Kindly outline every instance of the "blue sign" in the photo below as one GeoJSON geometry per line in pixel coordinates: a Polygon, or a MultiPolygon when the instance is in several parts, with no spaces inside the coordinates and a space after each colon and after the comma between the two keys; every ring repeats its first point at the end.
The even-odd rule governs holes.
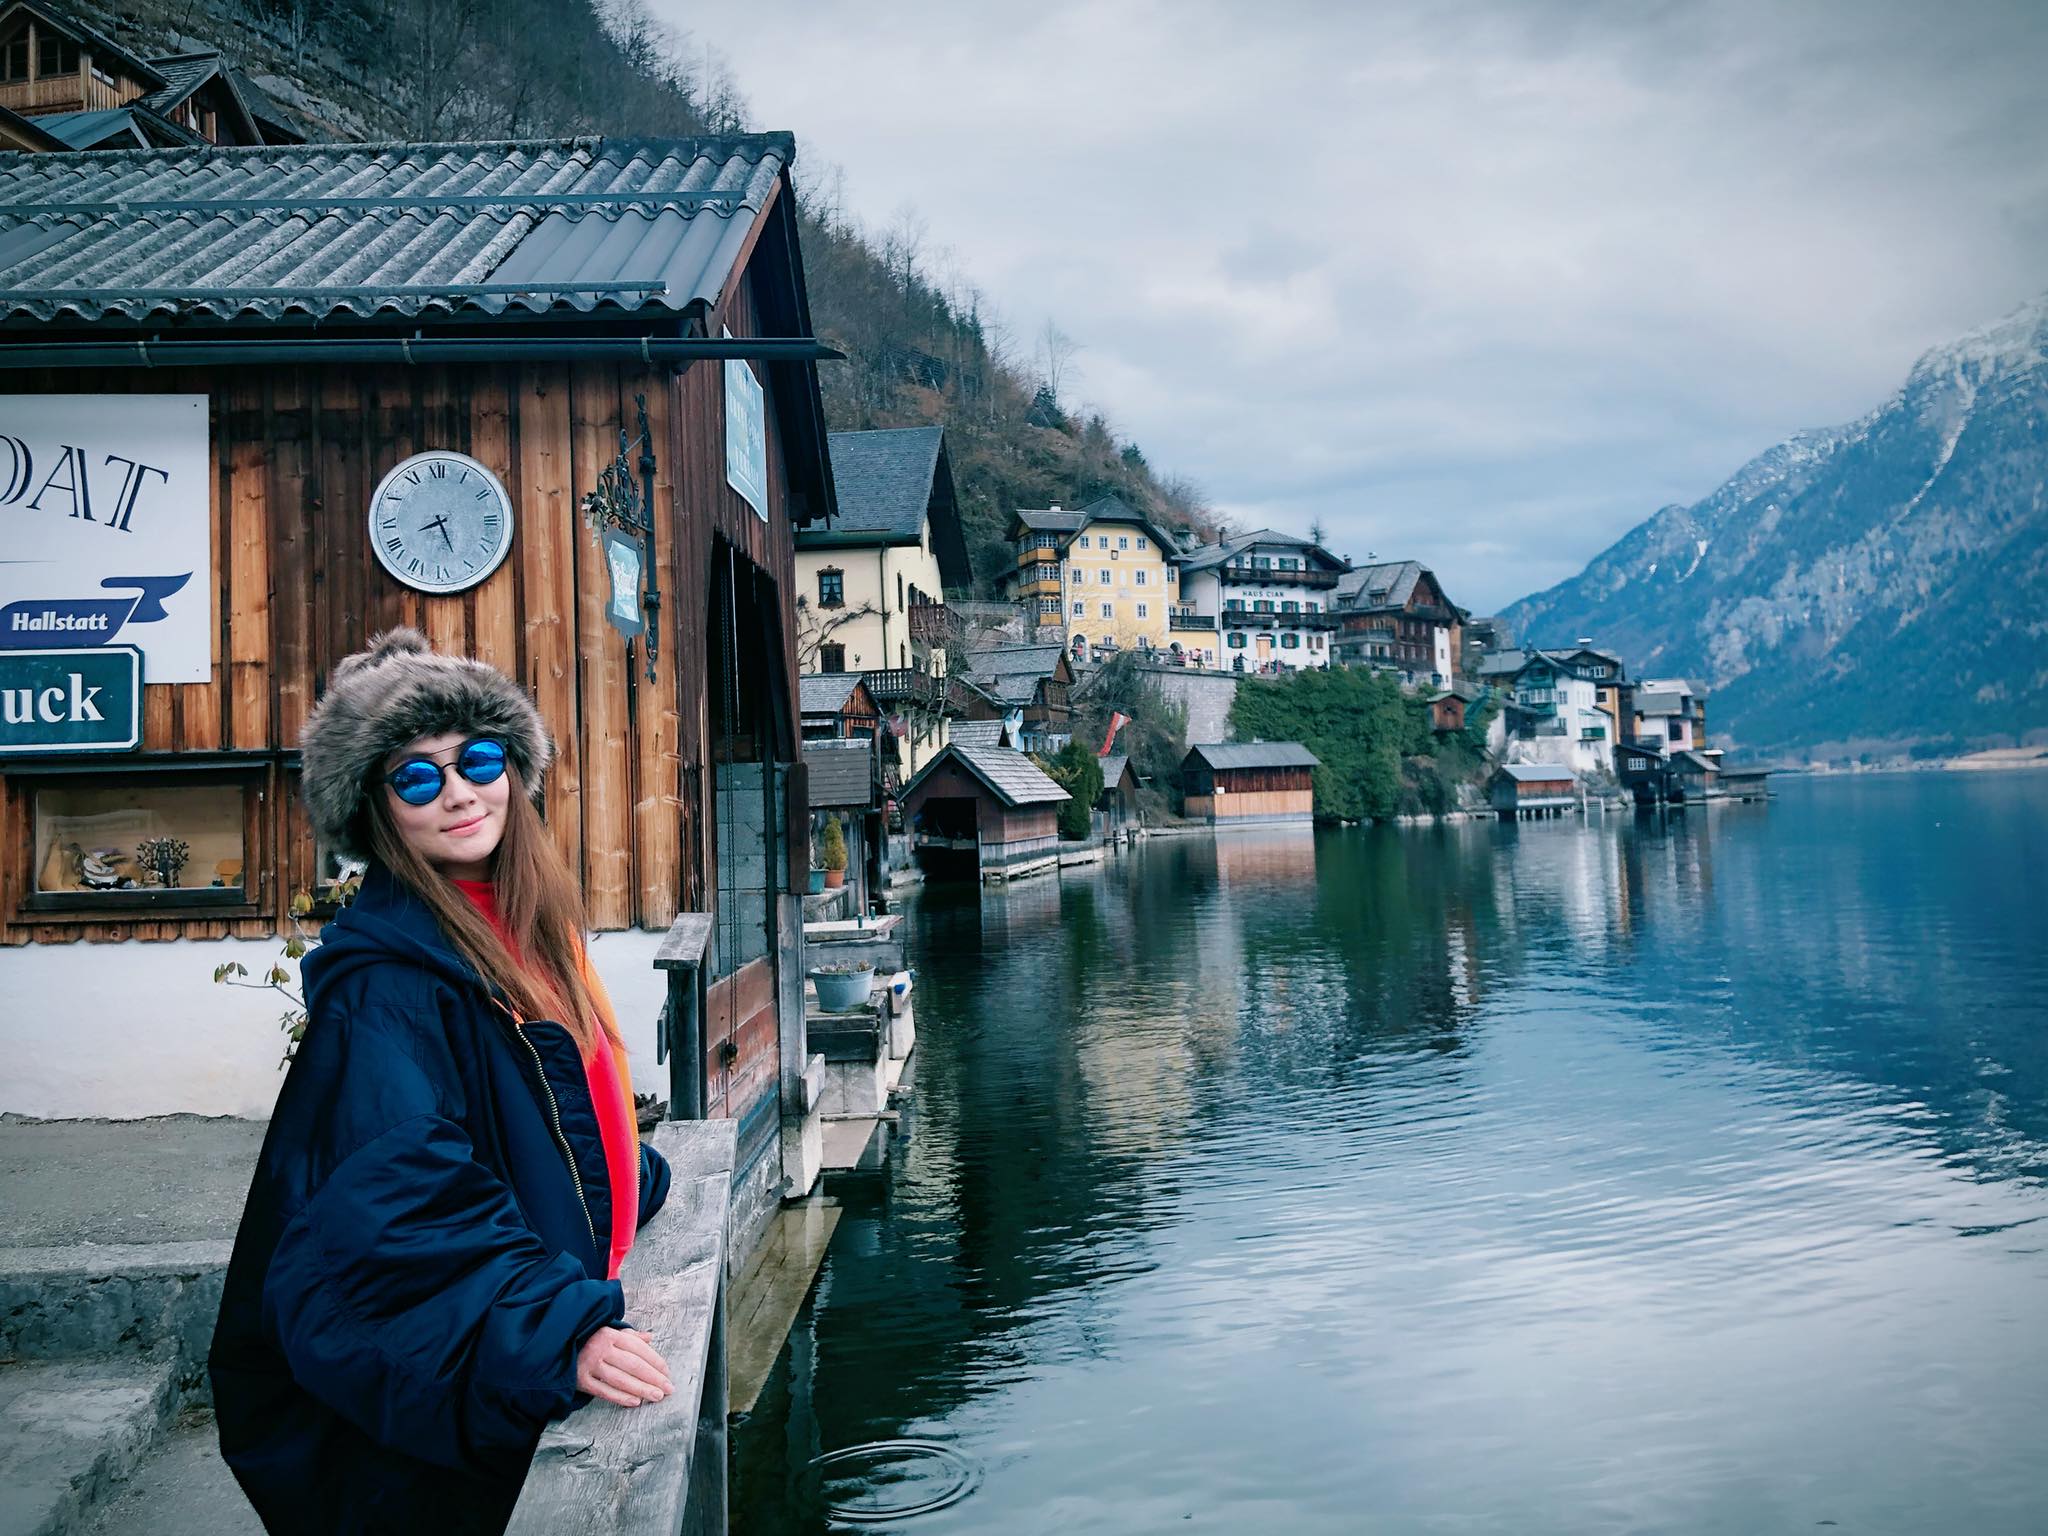
{"type": "Polygon", "coordinates": [[[0,755],[133,750],[141,741],[141,652],[131,645],[52,650],[0,649],[0,755]]]}
{"type": "Polygon", "coordinates": [[[768,517],[765,417],[765,394],[748,360],[735,358],[725,363],[726,431],[726,465],[728,482],[765,521],[768,517]]]}

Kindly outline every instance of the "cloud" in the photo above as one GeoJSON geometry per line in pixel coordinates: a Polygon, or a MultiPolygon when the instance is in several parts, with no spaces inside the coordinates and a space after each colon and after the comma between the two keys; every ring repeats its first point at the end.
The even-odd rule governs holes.
{"type": "Polygon", "coordinates": [[[1341,549],[1431,559],[1459,602],[1488,609],[1569,572],[1664,501],[1701,497],[1742,461],[1793,430],[1860,415],[1898,384],[1917,353],[2048,287],[2048,9],[2021,3],[1610,4],[1563,0],[1357,5],[1111,0],[1006,8],[913,3],[866,7],[799,1],[726,13],[703,39],[728,55],[761,124],[797,131],[800,178],[843,165],[849,205],[876,227],[909,203],[1021,337],[1051,317],[1082,344],[1077,385],[1162,467],[1200,480],[1219,505],[1299,530],[1318,518],[1341,549]]]}

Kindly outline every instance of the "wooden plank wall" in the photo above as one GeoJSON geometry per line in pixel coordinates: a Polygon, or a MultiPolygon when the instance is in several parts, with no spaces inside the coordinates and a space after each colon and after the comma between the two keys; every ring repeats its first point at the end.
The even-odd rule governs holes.
{"type": "MultiPolygon", "coordinates": [[[[680,373],[592,364],[437,367],[302,366],[210,373],[194,370],[88,370],[0,375],[0,389],[25,393],[205,393],[213,398],[211,506],[220,636],[210,682],[144,689],[144,750],[149,753],[230,752],[267,765],[268,840],[286,851],[262,916],[60,925],[0,922],[0,942],[249,937],[280,931],[293,892],[311,883],[314,850],[283,762],[333,665],[380,630],[401,623],[422,627],[438,649],[481,656],[525,681],[558,743],[546,790],[545,816],[563,854],[583,881],[594,927],[664,929],[679,910],[708,910],[713,893],[711,831],[700,811],[709,779],[704,624],[714,543],[721,536],[790,591],[794,541],[782,510],[786,478],[770,409],[771,522],[762,520],[724,481],[723,368],[703,362],[680,373]],[[467,451],[504,478],[518,516],[513,554],[488,581],[464,594],[432,599],[399,585],[372,558],[366,502],[380,477],[400,459],[429,446],[467,451]],[[643,393],[658,464],[654,517],[664,562],[658,677],[650,684],[638,649],[629,668],[622,639],[602,618],[607,576],[577,503],[615,453],[643,393]]],[[[0,919],[12,911],[29,873],[15,842],[0,861],[0,919]]],[[[0,827],[25,827],[19,796],[0,773],[0,827]]],[[[749,293],[743,282],[726,320],[737,334],[751,333],[749,293]]],[[[794,615],[785,602],[785,658],[794,720],[794,615]]]]}

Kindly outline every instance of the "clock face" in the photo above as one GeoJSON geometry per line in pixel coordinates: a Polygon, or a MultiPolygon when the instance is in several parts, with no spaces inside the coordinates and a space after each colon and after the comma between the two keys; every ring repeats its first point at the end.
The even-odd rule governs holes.
{"type": "Polygon", "coordinates": [[[502,482],[477,460],[453,451],[433,450],[405,459],[386,475],[374,494],[369,511],[369,532],[379,560],[394,577],[417,590],[438,594],[458,592],[480,583],[496,569],[509,552],[513,536],[512,506],[502,482]]]}

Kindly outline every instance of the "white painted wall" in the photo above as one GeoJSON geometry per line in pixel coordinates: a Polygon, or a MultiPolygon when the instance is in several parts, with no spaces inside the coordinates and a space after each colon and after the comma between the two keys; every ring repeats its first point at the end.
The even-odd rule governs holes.
{"type": "MultiPolygon", "coordinates": [[[[266,1118],[281,1085],[284,1038],[276,1020],[287,1004],[275,994],[214,985],[213,967],[237,959],[257,978],[266,973],[280,949],[272,939],[23,946],[0,950],[0,1046],[8,1066],[0,1081],[0,1112],[47,1118],[135,1118],[176,1113],[266,1118]]],[[[667,1097],[667,1068],[655,1065],[655,1025],[665,994],[665,979],[651,965],[662,935],[636,932],[599,935],[591,944],[592,959],[612,999],[625,1036],[636,1090],[667,1097]]]]}

